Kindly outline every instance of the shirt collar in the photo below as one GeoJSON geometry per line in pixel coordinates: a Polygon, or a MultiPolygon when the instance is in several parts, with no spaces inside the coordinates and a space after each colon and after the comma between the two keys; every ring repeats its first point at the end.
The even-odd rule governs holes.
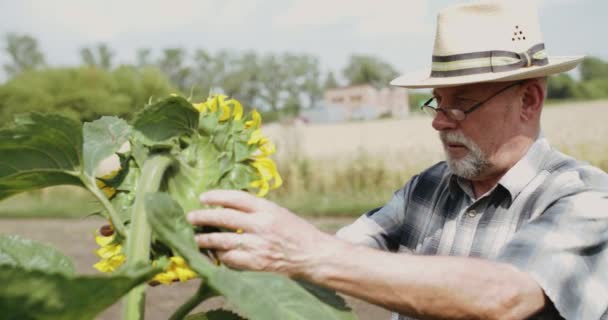
{"type": "MultiPolygon", "coordinates": [[[[503,187],[509,194],[512,201],[519,195],[526,185],[528,185],[542,170],[542,165],[544,156],[551,148],[546,138],[541,134],[533,143],[523,157],[499,180],[498,185],[503,187]]],[[[465,192],[472,199],[474,199],[473,191],[469,180],[462,178],[450,173],[450,179],[449,188],[451,195],[456,196],[458,192],[465,192]]]]}
{"type": "Polygon", "coordinates": [[[514,200],[529,183],[543,170],[542,165],[544,157],[551,148],[547,139],[541,135],[531,146],[522,159],[521,159],[499,180],[498,184],[503,186],[511,195],[511,200],[514,200]]]}

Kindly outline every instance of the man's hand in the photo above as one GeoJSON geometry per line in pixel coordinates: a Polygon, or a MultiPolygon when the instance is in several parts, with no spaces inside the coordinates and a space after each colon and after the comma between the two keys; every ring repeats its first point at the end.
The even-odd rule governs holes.
{"type": "Polygon", "coordinates": [[[223,208],[192,211],[188,215],[188,220],[194,225],[221,227],[237,231],[230,232],[197,234],[196,239],[198,245],[202,248],[214,249],[223,263],[235,268],[252,270],[277,272],[290,276],[304,276],[308,271],[312,270],[319,257],[331,250],[331,244],[339,241],[333,237],[320,231],[304,220],[285,209],[267,200],[240,191],[224,190],[216,190],[203,193],[200,197],[201,203],[213,206],[222,206],[223,208]]]}

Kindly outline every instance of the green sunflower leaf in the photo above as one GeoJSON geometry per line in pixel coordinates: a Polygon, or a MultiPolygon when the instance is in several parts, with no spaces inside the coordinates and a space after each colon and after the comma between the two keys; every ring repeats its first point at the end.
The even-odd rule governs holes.
{"type": "Polygon", "coordinates": [[[71,276],[59,273],[51,273],[38,270],[30,270],[8,265],[0,265],[0,307],[3,319],[38,319],[69,320],[92,319],[103,310],[107,308],[136,286],[146,282],[162,269],[149,266],[141,266],[131,269],[126,269],[122,272],[111,276],[71,276]]]}
{"type": "Polygon", "coordinates": [[[39,270],[44,272],[59,273],[66,275],[70,275],[74,274],[74,266],[70,258],[51,246],[14,235],[0,235],[0,265],[5,266],[12,266],[22,268],[28,270],[39,270]]]}
{"type": "Polygon", "coordinates": [[[101,161],[117,152],[124,143],[128,141],[132,129],[124,120],[114,117],[103,117],[92,122],[84,124],[83,129],[84,144],[83,148],[84,166],[84,172],[89,176],[94,176],[97,167],[101,161]]]}
{"type": "Polygon", "coordinates": [[[282,319],[289,320],[303,320],[316,319],[339,320],[356,319],[355,315],[344,305],[336,304],[334,299],[328,304],[318,298],[324,295],[313,294],[296,282],[286,277],[270,273],[256,272],[241,272],[222,267],[216,267],[204,259],[198,250],[194,241],[194,233],[183,212],[179,205],[167,193],[148,193],[146,197],[146,205],[148,217],[153,230],[159,238],[186,259],[190,267],[205,278],[210,286],[223,295],[238,308],[241,313],[252,320],[282,319]]]}
{"type": "Polygon", "coordinates": [[[182,97],[175,96],[166,98],[146,107],[140,112],[136,114],[133,123],[134,129],[138,131],[150,142],[164,142],[172,138],[176,138],[185,134],[192,134],[198,129],[199,115],[198,111],[192,106],[192,104],[182,97]]]}
{"type": "Polygon", "coordinates": [[[66,117],[58,115],[45,115],[32,113],[16,117],[12,127],[0,129],[0,191],[0,200],[17,193],[52,186],[65,184],[83,186],[82,182],[78,177],[82,167],[82,127],[80,123],[66,117]]]}
{"type": "Polygon", "coordinates": [[[177,202],[173,200],[169,194],[161,192],[147,193],[145,197],[145,204],[148,220],[155,235],[163,242],[175,250],[188,261],[190,267],[200,275],[204,277],[208,276],[215,267],[209,262],[204,259],[200,253],[194,239],[194,233],[192,225],[186,219],[184,211],[177,202]]]}

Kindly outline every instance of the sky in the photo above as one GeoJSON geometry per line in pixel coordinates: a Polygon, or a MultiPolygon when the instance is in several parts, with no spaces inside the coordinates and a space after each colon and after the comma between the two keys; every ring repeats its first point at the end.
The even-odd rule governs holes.
{"type": "MultiPolygon", "coordinates": [[[[252,50],[261,54],[290,52],[312,54],[319,57],[323,70],[332,70],[339,75],[352,54],[366,54],[378,57],[390,63],[400,72],[415,71],[429,66],[432,50],[436,15],[439,9],[447,5],[463,2],[452,0],[206,0],[106,0],[102,1],[86,0],[0,0],[0,38],[9,32],[26,33],[37,39],[48,64],[56,66],[80,64],[79,48],[105,43],[115,52],[115,63],[134,63],[138,48],[150,48],[154,57],[158,57],[163,48],[180,47],[190,51],[200,48],[213,52],[223,49],[252,50]]],[[[608,44],[603,33],[608,31],[608,20],[604,17],[608,9],[608,0],[538,0],[540,9],[541,27],[549,55],[567,55],[586,54],[608,59],[608,44]]],[[[7,57],[3,51],[0,55],[0,64],[6,63],[7,57]]],[[[2,69],[0,79],[6,78],[2,69]]]]}

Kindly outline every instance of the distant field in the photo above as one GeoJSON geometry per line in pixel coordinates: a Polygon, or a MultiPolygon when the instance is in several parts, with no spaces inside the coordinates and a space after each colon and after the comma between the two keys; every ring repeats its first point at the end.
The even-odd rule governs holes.
{"type": "MultiPolygon", "coordinates": [[[[278,146],[279,169],[285,177],[285,185],[271,198],[296,212],[308,215],[324,216],[329,215],[356,215],[381,205],[414,174],[443,159],[443,152],[436,132],[431,126],[431,119],[421,115],[401,120],[386,120],[356,123],[299,125],[293,126],[271,125],[264,130],[278,146]]],[[[555,147],[568,154],[608,170],[608,101],[593,101],[595,102],[557,104],[546,107],[542,119],[543,132],[555,147]]]]}
{"type": "MultiPolygon", "coordinates": [[[[431,126],[431,118],[421,115],[400,120],[389,119],[376,121],[332,124],[316,124],[289,126],[273,124],[265,128],[265,132],[278,144],[279,156],[286,157],[298,152],[301,156],[317,159],[352,159],[365,152],[374,158],[386,159],[386,165],[399,169],[406,163],[418,167],[425,167],[443,158],[442,150],[436,132],[431,126]]],[[[594,101],[552,105],[546,106],[542,116],[542,127],[545,134],[554,146],[592,161],[598,158],[608,159],[608,101],[594,101]]]]}
{"type": "MultiPolygon", "coordinates": [[[[436,132],[430,126],[431,119],[420,115],[402,120],[385,120],[337,124],[283,126],[275,124],[264,127],[264,132],[276,143],[279,150],[277,156],[279,169],[285,181],[284,186],[270,194],[270,198],[298,213],[311,216],[356,216],[374,207],[382,204],[414,174],[444,158],[436,132]]],[[[545,108],[542,123],[544,133],[559,150],[608,170],[608,101],[585,102],[553,105],[545,108]]],[[[89,214],[97,208],[93,199],[85,193],[72,187],[59,187],[17,196],[0,203],[0,216],[23,217],[77,217],[89,214]]]]}

